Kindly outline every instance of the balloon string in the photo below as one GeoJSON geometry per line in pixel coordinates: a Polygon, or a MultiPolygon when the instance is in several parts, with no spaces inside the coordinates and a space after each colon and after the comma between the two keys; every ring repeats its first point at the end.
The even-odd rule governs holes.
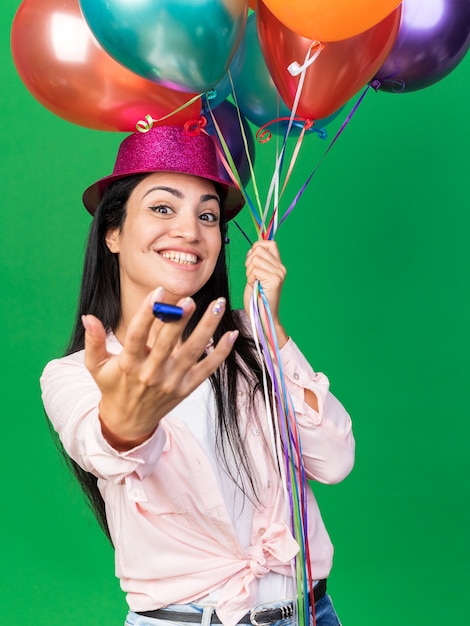
{"type": "MultiPolygon", "coordinates": [[[[261,143],[267,143],[272,137],[272,133],[268,127],[276,123],[276,124],[283,121],[289,121],[291,118],[291,116],[283,116],[281,117],[277,117],[270,121],[259,127],[256,133],[256,139],[261,143]]],[[[293,121],[302,122],[306,121],[302,118],[295,116],[293,121]]]]}
{"type": "Polygon", "coordinates": [[[235,225],[247,241],[249,243],[250,247],[253,246],[253,242],[250,239],[244,230],[239,224],[236,220],[233,220],[234,225],[235,225]]]}
{"type": "Polygon", "coordinates": [[[243,187],[240,179],[239,185],[243,192],[245,198],[251,210],[251,215],[258,233],[262,230],[262,221],[260,217],[261,213],[261,201],[254,168],[253,163],[248,145],[247,135],[246,134],[242,114],[239,107],[235,88],[230,70],[229,69],[228,74],[231,86],[232,95],[238,118],[240,131],[243,141],[245,154],[249,167],[250,173],[250,177],[252,184],[258,211],[255,211],[254,204],[248,194],[246,188],[243,187]]]}
{"type": "Polygon", "coordinates": [[[220,145],[214,142],[218,156],[231,179],[239,188],[250,208],[250,214],[254,223],[255,228],[259,228],[260,220],[252,201],[243,185],[238,171],[228,145],[208,101],[206,103],[206,109],[210,114],[220,145]]]}
{"type": "Polygon", "coordinates": [[[279,227],[293,210],[306,189],[311,180],[316,173],[326,157],[347,126],[358,109],[369,89],[373,88],[376,92],[380,84],[379,81],[373,81],[371,84],[367,85],[343,123],[319,161],[298,192],[287,210],[280,221],[279,227]]]}
{"type": "Polygon", "coordinates": [[[186,102],[176,109],[162,117],[157,119],[153,119],[151,115],[146,115],[144,120],[139,120],[136,124],[136,130],[140,132],[145,133],[150,131],[154,124],[165,120],[178,113],[194,103],[200,98],[202,94],[198,94],[186,102]]]}
{"type": "Polygon", "coordinates": [[[287,69],[292,76],[296,76],[300,74],[304,74],[306,70],[316,59],[319,54],[324,46],[319,42],[313,42],[310,48],[309,53],[313,46],[317,47],[315,54],[312,55],[312,57],[307,57],[305,60],[303,65],[299,65],[298,61],[295,61],[289,65],[287,69]]]}
{"type": "Polygon", "coordinates": [[[238,103],[231,72],[229,69],[228,76],[230,81],[232,94],[238,117],[240,129],[244,145],[245,153],[249,167],[251,179],[259,212],[261,212],[261,201],[252,160],[248,145],[248,142],[243,121],[241,112],[238,103]]]}
{"type": "Polygon", "coordinates": [[[250,314],[255,342],[260,352],[261,360],[272,381],[272,403],[265,384],[265,399],[272,421],[271,435],[274,442],[273,452],[278,460],[283,488],[288,506],[286,513],[289,520],[293,535],[299,546],[299,551],[294,561],[294,578],[297,588],[297,614],[300,625],[308,624],[309,608],[309,597],[313,599],[313,585],[309,557],[307,503],[307,479],[303,463],[302,448],[293,403],[285,382],[279,349],[269,304],[260,283],[256,280],[250,302],[250,314]]]}
{"type": "Polygon", "coordinates": [[[304,139],[305,133],[313,124],[311,121],[307,120],[304,125],[299,136],[291,158],[287,174],[286,174],[282,188],[276,205],[274,208],[273,214],[268,227],[268,239],[273,239],[279,225],[277,220],[279,204],[289,181],[304,139]]]}
{"type": "MultiPolygon", "coordinates": [[[[273,321],[268,302],[260,283],[256,281],[250,303],[250,314],[255,344],[262,366],[263,389],[273,453],[278,462],[281,482],[286,504],[286,518],[289,522],[292,533],[299,547],[299,552],[290,564],[297,591],[295,614],[299,624],[303,626],[309,624],[309,597],[314,626],[315,620],[313,588],[308,531],[308,483],[303,460],[301,440],[292,399],[287,388],[273,321]]],[[[262,208],[241,115],[232,82],[232,90],[239,119],[242,136],[252,177],[256,203],[252,202],[242,184],[229,148],[209,104],[207,110],[212,119],[220,144],[217,148],[218,155],[228,172],[232,171],[231,179],[239,186],[251,210],[251,215],[260,238],[273,240],[279,227],[294,208],[317,169],[347,125],[364,97],[364,93],[336,135],[320,161],[300,190],[284,215],[279,221],[279,204],[289,182],[307,131],[313,123],[306,121],[297,141],[281,185],[281,175],[286,157],[287,139],[296,118],[296,113],[305,76],[312,58],[310,52],[317,58],[322,46],[317,42],[311,46],[301,70],[297,91],[288,125],[281,143],[276,149],[275,171],[271,180],[266,204],[262,208]],[[268,217],[269,210],[273,206],[272,216],[268,217]]],[[[236,221],[236,226],[251,245],[250,240],[236,221]]]]}
{"type": "Polygon", "coordinates": [[[288,172],[285,179],[281,193],[281,197],[286,187],[294,166],[296,161],[304,138],[305,132],[311,128],[314,122],[307,120],[301,130],[293,155],[289,168],[288,172]]]}
{"type": "MultiPolygon", "coordinates": [[[[285,133],[283,142],[274,170],[266,201],[265,210],[263,215],[262,230],[265,231],[266,217],[274,194],[274,207],[273,212],[276,217],[280,198],[276,192],[279,187],[279,183],[282,164],[284,159],[288,137],[292,127],[296,114],[305,79],[306,72],[311,63],[317,59],[323,48],[323,44],[317,41],[313,41],[306,53],[303,65],[301,67],[300,76],[287,129],[285,133]]],[[[296,159],[301,145],[298,144],[298,148],[294,153],[291,159],[291,166],[288,171],[290,176],[293,165],[292,161],[296,159]]],[[[304,134],[301,134],[300,139],[303,140],[304,134]]]]}
{"type": "MultiPolygon", "coordinates": [[[[297,426],[294,407],[285,383],[283,369],[273,321],[267,300],[260,284],[256,280],[250,302],[250,311],[256,345],[260,351],[260,359],[263,365],[263,377],[265,367],[271,378],[273,399],[268,397],[267,386],[264,385],[266,406],[273,422],[272,432],[275,436],[275,443],[273,451],[278,462],[286,503],[286,516],[289,520],[292,533],[299,547],[299,551],[292,564],[297,598],[295,616],[301,626],[309,624],[309,596],[311,601],[314,625],[313,582],[309,558],[307,506],[307,480],[303,462],[301,443],[297,426]]],[[[266,203],[259,223],[259,236],[264,239],[273,239],[278,227],[277,218],[280,198],[284,192],[293,170],[307,129],[312,123],[306,123],[299,137],[292,155],[282,187],[280,189],[280,178],[286,152],[287,138],[292,127],[304,82],[305,72],[309,66],[310,52],[315,49],[312,43],[302,70],[293,109],[280,149],[277,148],[275,171],[272,178],[266,203]],[[274,207],[273,213],[268,222],[267,215],[272,203],[274,207]]],[[[322,46],[318,42],[314,57],[318,56],[322,46]]]]}
{"type": "MultiPolygon", "coordinates": [[[[291,119],[290,116],[284,116],[280,117],[277,117],[258,128],[255,136],[259,143],[265,143],[269,142],[272,138],[272,133],[269,127],[274,124],[278,124],[280,122],[288,121],[291,119]]],[[[327,135],[325,128],[313,128],[313,121],[310,126],[307,130],[311,130],[317,134],[320,138],[324,139],[327,135]]],[[[305,119],[297,116],[295,116],[293,120],[295,122],[302,122],[303,124],[307,121],[305,119]]]]}

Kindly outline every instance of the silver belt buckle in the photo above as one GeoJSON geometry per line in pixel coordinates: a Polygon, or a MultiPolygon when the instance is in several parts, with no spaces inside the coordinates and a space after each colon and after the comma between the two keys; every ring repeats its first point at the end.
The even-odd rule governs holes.
{"type": "Polygon", "coordinates": [[[263,613],[269,612],[269,609],[264,609],[258,610],[252,609],[251,613],[250,614],[250,621],[253,626],[265,626],[270,623],[269,621],[265,622],[262,621],[260,622],[257,621],[256,617],[263,613]]]}
{"type": "MultiPolygon", "coordinates": [[[[252,609],[250,616],[250,621],[253,626],[267,626],[268,624],[275,623],[272,621],[258,621],[257,617],[263,613],[271,612],[274,609],[262,609],[258,610],[252,609]]],[[[292,617],[294,612],[292,604],[278,607],[281,614],[279,619],[284,620],[288,619],[292,617]]]]}

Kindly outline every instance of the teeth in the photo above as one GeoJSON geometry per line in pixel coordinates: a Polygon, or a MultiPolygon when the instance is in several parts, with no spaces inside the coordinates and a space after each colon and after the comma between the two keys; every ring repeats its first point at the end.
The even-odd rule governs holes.
{"type": "Polygon", "coordinates": [[[166,251],[161,253],[163,257],[172,261],[176,263],[183,264],[196,264],[198,258],[195,254],[173,251],[166,251]]]}

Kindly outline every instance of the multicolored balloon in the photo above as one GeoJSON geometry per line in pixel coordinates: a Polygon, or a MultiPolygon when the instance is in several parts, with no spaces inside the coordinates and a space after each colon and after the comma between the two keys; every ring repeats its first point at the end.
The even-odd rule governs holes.
{"type": "MultiPolygon", "coordinates": [[[[379,23],[368,30],[349,39],[325,43],[318,57],[306,70],[296,114],[304,120],[314,121],[330,116],[356,94],[358,90],[368,83],[387,57],[397,37],[400,21],[401,9],[399,6],[395,11],[379,23]]],[[[312,46],[312,41],[290,30],[274,16],[265,3],[258,0],[256,15],[259,41],[268,69],[283,100],[292,110],[300,78],[299,75],[292,75],[288,68],[294,61],[301,65],[312,46]]]]}
{"type": "MultiPolygon", "coordinates": [[[[195,94],[182,93],[163,87],[136,75],[112,59],[99,45],[82,16],[78,0],[23,0],[14,18],[11,31],[11,48],[14,63],[20,77],[28,90],[44,107],[65,120],[86,127],[98,130],[132,132],[140,119],[149,114],[156,120],[173,112],[191,99],[195,94]]],[[[202,105],[199,97],[191,105],[166,120],[166,124],[183,124],[187,119],[197,117],[202,105]]]]}
{"type": "Polygon", "coordinates": [[[192,92],[206,92],[219,83],[226,73],[243,35],[248,9],[248,0],[200,0],[196,2],[189,0],[140,0],[136,2],[124,2],[120,0],[80,0],[81,9],[90,28],[104,49],[117,61],[140,76],[169,88],[192,92]]]}
{"type": "Polygon", "coordinates": [[[380,90],[397,93],[408,92],[425,88],[444,78],[457,66],[464,57],[470,46],[470,0],[403,0],[402,9],[402,17],[397,39],[390,53],[374,78],[381,82],[380,90]]]}

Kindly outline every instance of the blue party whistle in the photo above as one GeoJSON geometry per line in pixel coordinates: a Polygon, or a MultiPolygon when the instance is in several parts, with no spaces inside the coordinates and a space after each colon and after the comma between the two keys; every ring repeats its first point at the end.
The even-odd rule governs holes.
{"type": "Polygon", "coordinates": [[[180,307],[171,305],[165,303],[155,302],[153,306],[153,312],[154,316],[164,322],[169,322],[176,321],[180,320],[183,314],[183,309],[180,307]]]}

